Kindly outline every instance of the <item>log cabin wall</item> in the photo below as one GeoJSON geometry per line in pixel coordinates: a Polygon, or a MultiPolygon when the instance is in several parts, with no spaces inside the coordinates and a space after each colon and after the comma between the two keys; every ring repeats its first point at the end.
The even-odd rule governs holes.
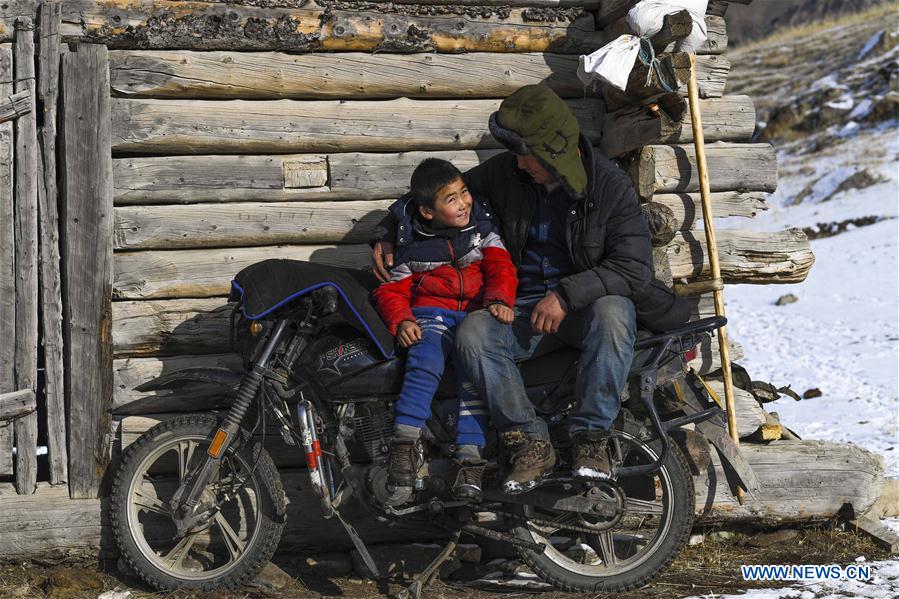
{"type": "MultiPolygon", "coordinates": [[[[393,2],[274,0],[265,1],[69,0],[65,2],[9,2],[0,12],[0,41],[15,39],[15,19],[28,14],[56,15],[44,27],[59,32],[63,57],[62,123],[75,126],[80,76],[108,90],[107,99],[90,108],[96,142],[87,155],[62,140],[60,174],[82,163],[98,181],[111,181],[77,202],[78,182],[61,177],[62,207],[79,212],[108,247],[65,246],[79,234],[70,220],[63,220],[63,269],[89,264],[95,276],[69,272],[65,307],[82,306],[99,349],[95,357],[67,324],[67,395],[70,462],[78,473],[72,496],[96,496],[108,456],[107,435],[124,447],[155,422],[184,412],[221,408],[214,388],[194,387],[178,393],[141,393],[136,385],[191,364],[239,367],[239,359],[229,351],[227,294],[231,277],[244,266],[272,256],[361,268],[369,263],[367,238],[391,201],[406,191],[412,168],[426,156],[444,157],[464,170],[501,150],[487,131],[487,119],[504,98],[525,84],[546,83],[569,102],[590,141],[630,172],[650,216],[660,214],[665,222],[655,253],[657,274],[672,283],[692,282],[707,272],[689,118],[656,118],[641,104],[596,88],[585,89],[575,75],[578,59],[626,30],[627,0],[518,0],[441,5],[429,0],[393,2]],[[84,264],[79,254],[101,255],[84,264]]],[[[765,207],[765,196],[776,188],[777,162],[771,145],[751,143],[756,114],[750,97],[726,95],[726,2],[712,1],[707,16],[709,39],[698,52],[697,64],[715,215],[750,218],[765,207]]],[[[718,231],[725,282],[777,283],[803,280],[814,259],[802,232],[718,231]]],[[[754,435],[769,417],[747,392],[740,403],[741,435],[754,435]]],[[[715,340],[708,341],[693,366],[704,373],[719,367],[715,340]]],[[[695,297],[695,317],[713,313],[710,297],[695,297]]],[[[676,94],[686,96],[682,62],[671,60],[682,84],[676,94]]],[[[741,357],[739,344],[733,343],[732,358],[741,357]]],[[[42,43],[38,52],[60,53],[42,43]]],[[[45,114],[43,133],[54,119],[45,114]]]]}

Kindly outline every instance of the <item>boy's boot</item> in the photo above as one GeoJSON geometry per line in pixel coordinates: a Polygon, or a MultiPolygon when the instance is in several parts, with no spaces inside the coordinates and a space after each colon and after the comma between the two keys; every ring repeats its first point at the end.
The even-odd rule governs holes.
{"type": "Polygon", "coordinates": [[[501,434],[503,445],[510,456],[511,470],[503,484],[503,491],[508,494],[516,494],[525,492],[535,487],[541,478],[552,471],[556,461],[554,449],[549,441],[541,439],[530,439],[521,431],[508,431],[501,434]]]}
{"type": "Polygon", "coordinates": [[[459,468],[452,490],[453,497],[457,499],[470,501],[475,503],[480,502],[482,495],[482,479],[486,464],[485,460],[481,459],[479,447],[472,445],[462,445],[455,455],[456,462],[459,468]]]}
{"type": "Polygon", "coordinates": [[[610,434],[606,431],[597,431],[595,432],[580,432],[573,435],[572,457],[573,471],[574,475],[582,478],[603,479],[610,479],[612,467],[608,449],[610,434]]]}
{"type": "Polygon", "coordinates": [[[418,438],[421,430],[407,425],[398,425],[390,445],[390,449],[388,469],[388,485],[395,487],[413,487],[423,462],[423,458],[418,438]]]}

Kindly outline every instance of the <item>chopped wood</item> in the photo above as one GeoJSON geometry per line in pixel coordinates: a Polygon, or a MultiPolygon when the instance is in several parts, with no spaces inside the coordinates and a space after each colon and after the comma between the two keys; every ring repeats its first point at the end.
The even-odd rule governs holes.
{"type": "Polygon", "coordinates": [[[584,14],[570,21],[566,15],[560,20],[534,20],[534,8],[505,8],[497,10],[462,10],[460,14],[416,14],[408,10],[326,10],[318,7],[278,8],[222,2],[188,1],[118,2],[114,0],[66,0],[63,9],[63,41],[87,41],[104,44],[111,48],[223,50],[287,50],[295,53],[324,51],[411,52],[555,52],[581,54],[602,46],[604,37],[595,31],[592,15],[584,14]]]}
{"type": "MultiPolygon", "coordinates": [[[[499,108],[500,100],[443,100],[331,101],[321,100],[299,101],[286,100],[264,101],[156,100],[112,99],[113,151],[177,154],[215,153],[230,154],[258,153],[441,150],[501,147],[487,130],[488,117],[499,108]]],[[[600,100],[567,100],[580,123],[582,133],[594,141],[600,140],[602,125],[602,104],[600,100]]]]}
{"type": "Polygon", "coordinates": [[[460,151],[439,152],[365,153],[346,153],[323,156],[298,155],[232,156],[213,155],[122,158],[113,160],[116,204],[161,204],[191,202],[272,201],[309,200],[368,200],[396,198],[408,191],[409,180],[414,169],[424,158],[435,157],[450,161],[464,172],[499,152],[499,150],[460,151]],[[304,188],[285,188],[284,172],[286,164],[305,160],[326,166],[320,172],[326,184],[322,187],[304,188]]]}
{"type": "Polygon", "coordinates": [[[682,10],[676,13],[668,14],[663,17],[663,22],[662,27],[656,34],[651,37],[651,44],[657,53],[663,52],[667,46],[690,35],[693,27],[693,21],[690,12],[686,10],[682,10]]]}
{"type": "Polygon", "coordinates": [[[66,284],[63,292],[66,326],[64,330],[66,353],[65,361],[67,405],[69,409],[69,486],[73,498],[94,497],[98,493],[102,476],[109,459],[104,438],[108,430],[107,408],[112,400],[111,302],[113,198],[111,162],[108,61],[106,46],[79,44],[63,55],[62,84],[62,109],[60,121],[62,220],[64,228],[63,263],[66,284]]]}
{"type": "Polygon", "coordinates": [[[226,353],[230,351],[229,340],[231,309],[224,298],[113,302],[112,307],[114,356],[117,358],[197,354],[226,353]]]}
{"type": "Polygon", "coordinates": [[[665,205],[649,201],[641,205],[641,210],[648,226],[651,238],[651,242],[654,247],[662,247],[668,244],[674,237],[677,232],[680,228],[680,224],[675,217],[673,211],[665,205]]]}
{"type": "MultiPolygon", "coordinates": [[[[806,278],[815,260],[805,233],[797,228],[776,232],[765,232],[734,230],[720,230],[717,236],[720,265],[723,279],[727,283],[755,283],[760,284],[801,282],[806,278]]],[[[679,233],[667,248],[674,278],[693,278],[708,277],[709,270],[705,239],[703,235],[684,231],[679,233]]]]}
{"type": "MultiPolygon", "coordinates": [[[[110,51],[111,84],[114,94],[127,97],[190,99],[389,99],[402,97],[445,98],[503,98],[527,84],[546,84],[562,97],[584,98],[584,87],[577,77],[578,56],[544,53],[398,54],[342,53],[318,54],[290,54],[277,52],[185,51],[110,51]]],[[[718,87],[718,82],[707,81],[703,76],[708,70],[699,69],[702,88],[718,87]]]]}
{"type": "Polygon", "coordinates": [[[60,48],[59,44],[60,2],[46,1],[40,7],[38,96],[42,101],[43,120],[41,129],[39,193],[40,269],[42,324],[42,338],[44,358],[44,392],[47,416],[47,440],[51,484],[66,483],[68,458],[66,442],[64,371],[64,349],[62,335],[62,305],[57,176],[56,153],[56,127],[59,78],[60,48]]]}
{"type": "MultiPolygon", "coordinates": [[[[775,191],[777,184],[777,158],[773,147],[769,144],[732,144],[720,142],[706,145],[706,153],[708,163],[711,191],[775,191]]],[[[688,145],[651,145],[643,148],[631,166],[630,173],[638,194],[645,199],[658,192],[698,192],[699,180],[695,159],[695,149],[688,145]]]]}
{"type": "MultiPolygon", "coordinates": [[[[729,191],[713,193],[710,195],[713,216],[717,218],[734,217],[741,217],[750,218],[768,209],[766,201],[768,193],[758,192],[738,192],[729,191]]],[[[673,211],[674,217],[680,224],[680,230],[692,230],[702,218],[702,213],[700,207],[700,198],[698,193],[655,193],[650,201],[665,205],[673,211]]]]}
{"type": "Polygon", "coordinates": [[[899,534],[886,526],[880,521],[869,516],[862,516],[854,520],[850,520],[850,524],[856,528],[856,530],[865,533],[874,540],[876,544],[888,550],[891,555],[899,554],[899,534]]]}
{"type": "Polygon", "coordinates": [[[0,123],[16,119],[20,116],[29,113],[32,109],[33,101],[30,90],[27,89],[0,100],[0,123]]]}
{"type": "MultiPolygon", "coordinates": [[[[616,157],[644,146],[661,143],[684,143],[692,141],[693,135],[688,104],[671,93],[646,106],[629,106],[605,114],[603,135],[600,146],[604,154],[609,157],[616,157]]],[[[700,100],[700,109],[703,115],[703,129],[707,139],[715,141],[747,141],[752,137],[755,126],[755,108],[750,96],[725,96],[716,98],[700,100]]]]}
{"type": "Polygon", "coordinates": [[[115,249],[172,249],[228,247],[291,244],[366,243],[371,237],[374,228],[386,214],[393,200],[320,203],[299,202],[275,203],[235,203],[212,205],[117,207],[115,211],[115,249]]]}
{"type": "Polygon", "coordinates": [[[744,505],[740,505],[734,496],[717,452],[712,452],[712,464],[706,473],[694,479],[696,494],[696,513],[698,521],[704,524],[750,522],[757,525],[772,525],[789,522],[812,522],[830,519],[840,513],[846,503],[851,504],[856,513],[863,513],[875,502],[883,480],[883,459],[878,455],[853,445],[808,440],[804,441],[773,441],[767,444],[742,443],[739,450],[751,465],[761,484],[760,490],[754,494],[747,492],[744,505]]]}
{"type": "Polygon", "coordinates": [[[29,389],[0,394],[0,421],[5,421],[14,420],[26,415],[33,413],[36,409],[36,403],[34,390],[29,389]]]}
{"type": "MultiPolygon", "coordinates": [[[[15,380],[17,389],[37,390],[38,327],[38,185],[37,124],[35,110],[35,75],[34,24],[31,18],[23,17],[15,21],[14,67],[16,92],[27,91],[32,103],[30,111],[15,121],[15,261],[16,266],[15,313],[15,380]]],[[[37,443],[38,429],[37,414],[33,413],[15,421],[16,469],[16,488],[21,495],[34,493],[37,476],[37,443]]]]}
{"type": "MultiPolygon", "coordinates": [[[[15,298],[16,273],[15,269],[14,186],[14,146],[13,123],[0,123],[0,298],[15,298]]],[[[15,391],[15,301],[0,301],[0,339],[5,339],[6,343],[0,343],[0,393],[15,391]]],[[[0,476],[13,476],[13,426],[0,426],[0,476]]],[[[9,95],[13,93],[13,83],[14,77],[11,44],[1,44],[0,49],[0,95],[9,95]]]]}
{"type": "Polygon", "coordinates": [[[335,246],[275,246],[204,250],[118,252],[115,257],[115,274],[113,294],[116,299],[154,299],[221,296],[229,293],[231,278],[243,268],[265,259],[280,258],[303,260],[329,265],[360,268],[371,265],[371,250],[367,244],[335,246]]]}

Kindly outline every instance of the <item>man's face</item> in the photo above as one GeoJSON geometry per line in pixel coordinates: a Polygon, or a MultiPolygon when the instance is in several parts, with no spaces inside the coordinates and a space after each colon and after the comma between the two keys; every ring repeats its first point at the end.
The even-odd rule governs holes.
{"type": "Polygon", "coordinates": [[[516,155],[518,168],[528,173],[535,183],[544,185],[552,182],[556,179],[549,170],[545,168],[541,162],[532,154],[526,155],[516,155]]]}
{"type": "Polygon", "coordinates": [[[463,227],[469,224],[472,202],[472,198],[468,189],[461,177],[442,187],[436,193],[434,208],[420,207],[420,211],[424,218],[431,220],[436,224],[447,227],[463,227]]]}

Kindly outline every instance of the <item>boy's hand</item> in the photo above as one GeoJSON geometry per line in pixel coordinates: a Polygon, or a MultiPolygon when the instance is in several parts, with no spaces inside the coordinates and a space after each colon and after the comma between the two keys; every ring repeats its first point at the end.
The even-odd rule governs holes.
{"type": "Polygon", "coordinates": [[[372,248],[372,259],[375,275],[380,282],[387,282],[390,278],[389,270],[393,267],[393,258],[394,244],[386,241],[377,241],[372,248]]]}
{"type": "Polygon", "coordinates": [[[512,323],[514,319],[514,311],[509,307],[500,303],[496,303],[488,306],[488,312],[500,322],[506,324],[512,323]]]}
{"type": "Polygon", "coordinates": [[[422,336],[421,330],[417,323],[409,320],[404,320],[399,326],[397,330],[397,337],[402,347],[407,348],[421,340],[422,336]]]}

